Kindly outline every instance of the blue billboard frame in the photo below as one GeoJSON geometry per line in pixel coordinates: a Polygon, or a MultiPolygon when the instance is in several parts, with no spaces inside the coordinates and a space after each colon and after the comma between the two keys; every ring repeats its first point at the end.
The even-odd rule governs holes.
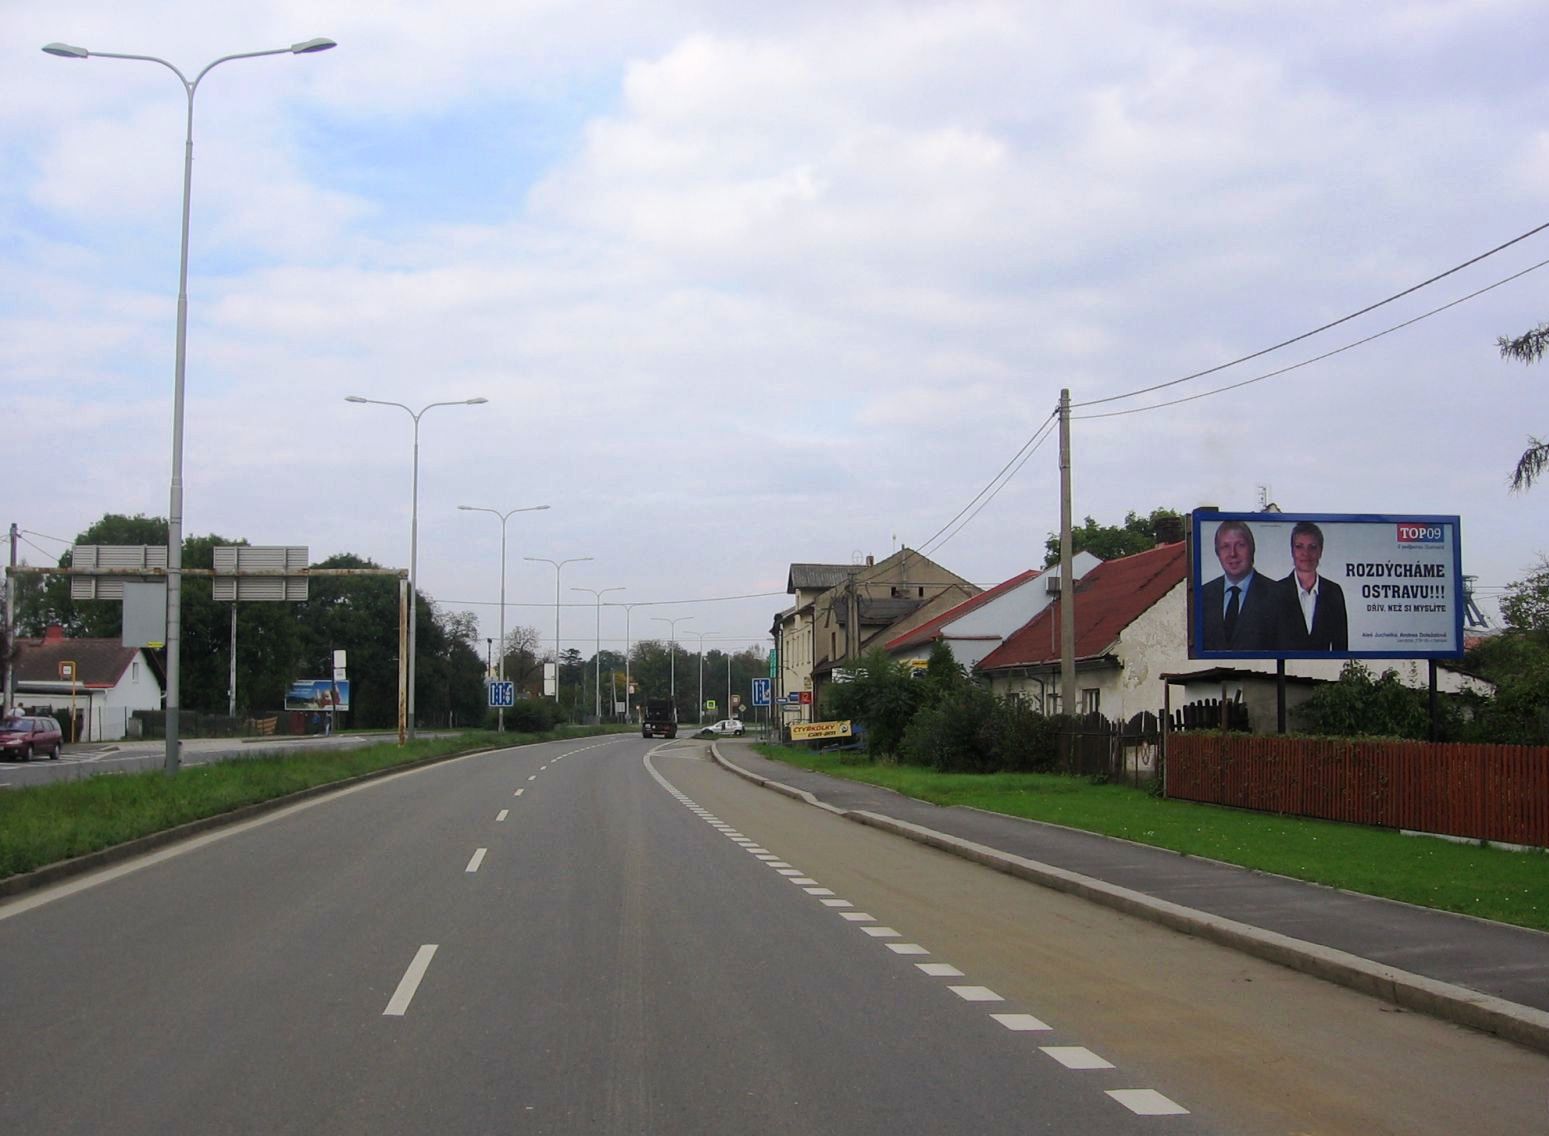
{"type": "MultiPolygon", "coordinates": [[[[1192,515],[1189,540],[1188,657],[1203,660],[1254,659],[1461,659],[1465,614],[1461,552],[1461,519],[1458,515],[1220,512],[1196,510],[1192,515]],[[1205,585],[1224,575],[1212,545],[1204,543],[1208,532],[1211,539],[1221,522],[1244,522],[1257,538],[1259,529],[1289,530],[1299,523],[1308,521],[1321,527],[1381,526],[1394,529],[1394,543],[1399,544],[1401,526],[1413,529],[1412,545],[1447,545],[1444,602],[1449,605],[1450,642],[1441,647],[1402,646],[1391,649],[1293,649],[1285,645],[1239,649],[1207,649],[1205,585]]],[[[1351,604],[1376,606],[1379,593],[1394,596],[1415,585],[1366,583],[1363,575],[1340,574],[1332,579],[1352,591],[1351,604]]],[[[1346,567],[1399,570],[1405,566],[1401,561],[1376,561],[1346,567]]],[[[1402,627],[1405,622],[1401,615],[1385,613],[1387,626],[1402,627]]],[[[1379,533],[1373,534],[1373,545],[1383,543],[1379,533]]],[[[1273,579],[1276,587],[1284,587],[1284,581],[1273,579]]]]}

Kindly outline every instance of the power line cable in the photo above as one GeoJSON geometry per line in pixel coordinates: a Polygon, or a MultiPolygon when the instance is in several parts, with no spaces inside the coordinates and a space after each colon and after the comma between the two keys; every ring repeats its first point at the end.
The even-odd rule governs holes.
{"type": "Polygon", "coordinates": [[[1039,435],[1051,430],[1057,421],[1057,414],[1052,413],[1013,456],[965,506],[938,530],[920,544],[922,554],[929,555],[930,551],[944,544],[945,540],[933,544],[945,531],[951,527],[997,484],[1014,464],[1020,470],[1019,459],[1024,464],[1026,459],[1023,455],[1030,456],[1040,442],[1039,435]]]}
{"type": "MultiPolygon", "coordinates": [[[[1417,316],[1342,346],[1298,362],[1242,381],[1184,397],[1140,407],[1094,414],[1072,415],[1073,419],[1086,420],[1131,415],[1174,406],[1228,392],[1294,371],[1361,346],[1446,311],[1549,265],[1549,260],[1543,260],[1521,271],[1417,316]]],[[[1111,400],[1097,400],[1076,405],[1093,405],[1111,400]]]]}
{"type": "Polygon", "coordinates": [[[1045,424],[1040,438],[1029,448],[1024,447],[1025,451],[1016,462],[1015,467],[1001,481],[999,485],[953,530],[929,548],[927,555],[937,551],[962,531],[999,493],[1010,482],[1033,455],[1049,437],[1057,416],[1045,424]]]}
{"type": "Polygon", "coordinates": [[[1424,288],[1500,252],[1549,228],[1549,221],[1492,249],[1377,302],[1323,325],[1247,355],[1173,380],[1128,392],[1072,404],[1072,409],[1126,399],[1164,389],[1207,376],[1265,355],[1350,321],[1424,288]]]}

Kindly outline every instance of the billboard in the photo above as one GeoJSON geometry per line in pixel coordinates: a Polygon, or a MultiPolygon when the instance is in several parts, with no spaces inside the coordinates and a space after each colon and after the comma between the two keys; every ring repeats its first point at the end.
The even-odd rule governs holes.
{"type": "Polygon", "coordinates": [[[348,711],[350,707],[350,685],[349,680],[317,679],[292,681],[286,693],[284,708],[289,711],[324,711],[331,710],[348,711]],[[336,692],[338,703],[334,702],[336,692]]]}
{"type": "Polygon", "coordinates": [[[1422,515],[1223,513],[1195,512],[1190,547],[1189,656],[1197,659],[1289,658],[1458,658],[1463,654],[1464,601],[1459,517],[1422,515]]]}

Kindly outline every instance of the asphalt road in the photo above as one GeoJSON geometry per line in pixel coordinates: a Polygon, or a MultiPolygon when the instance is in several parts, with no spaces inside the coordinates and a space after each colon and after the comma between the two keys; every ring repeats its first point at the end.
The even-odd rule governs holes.
{"type": "Polygon", "coordinates": [[[472,756],[363,785],[0,906],[0,1131],[8,1133],[865,1133],[1526,1132],[1542,1121],[1548,1060],[993,873],[761,790],[707,763],[704,743],[612,736],[472,756]]]}

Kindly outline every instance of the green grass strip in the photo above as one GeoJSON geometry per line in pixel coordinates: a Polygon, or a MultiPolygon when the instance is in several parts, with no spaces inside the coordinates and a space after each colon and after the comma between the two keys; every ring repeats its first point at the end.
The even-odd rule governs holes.
{"type": "Polygon", "coordinates": [[[1516,852],[1403,835],[1393,830],[1242,810],[1155,797],[1142,789],[1053,774],[947,774],[916,767],[869,763],[852,755],[817,754],[797,748],[757,745],[765,756],[813,771],[881,786],[933,804],[966,806],[1048,822],[1352,891],[1537,929],[1549,932],[1549,854],[1516,852]]]}
{"type": "Polygon", "coordinates": [[[0,791],[0,879],[192,822],[301,791],[428,759],[484,749],[587,736],[616,731],[577,727],[563,727],[540,735],[468,731],[456,736],[420,739],[401,747],[392,742],[345,749],[311,749],[230,759],[199,766],[186,765],[173,777],[160,771],[101,776],[0,791]]]}

